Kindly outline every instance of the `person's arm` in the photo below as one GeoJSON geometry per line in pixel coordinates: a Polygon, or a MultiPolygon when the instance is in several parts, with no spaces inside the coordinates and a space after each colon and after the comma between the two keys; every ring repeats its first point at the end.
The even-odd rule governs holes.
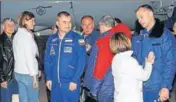
{"type": "Polygon", "coordinates": [[[51,68],[52,70],[51,65],[51,57],[50,53],[51,45],[50,47],[51,38],[53,37],[49,37],[47,41],[46,46],[44,57],[44,71],[46,79],[46,85],[49,90],[51,90],[52,82],[51,75],[52,77],[52,72],[51,68]]]}
{"type": "Polygon", "coordinates": [[[133,75],[131,76],[133,76],[137,79],[143,81],[147,81],[149,78],[151,74],[152,70],[152,63],[147,62],[147,64],[146,62],[144,68],[140,65],[136,62],[138,61],[136,61],[135,60],[134,65],[132,69],[133,70],[131,74],[133,75]]]}
{"type": "Polygon", "coordinates": [[[174,77],[175,77],[176,61],[176,52],[175,54],[176,48],[176,40],[171,33],[172,32],[167,31],[167,32],[165,31],[162,37],[163,37],[161,48],[162,48],[163,67],[162,68],[164,69],[163,78],[160,91],[159,94],[159,100],[163,101],[167,101],[165,100],[169,99],[169,90],[173,89],[172,88],[172,85],[174,77]]]}
{"type": "Polygon", "coordinates": [[[137,59],[132,58],[134,59],[130,59],[126,62],[121,61],[121,58],[116,57],[114,58],[112,64],[113,73],[114,77],[116,75],[115,73],[117,72],[115,72],[117,68],[122,66],[123,67],[125,64],[126,68],[126,69],[123,68],[122,70],[121,68],[121,73],[124,74],[125,74],[134,78],[138,80],[144,81],[148,80],[151,74],[152,70],[152,65],[154,62],[155,57],[153,52],[150,52],[148,56],[148,58],[146,58],[145,63],[144,69],[140,64],[139,66],[139,63],[135,60],[137,59]],[[121,64],[119,64],[120,62],[121,64]],[[122,65],[120,66],[118,65],[122,65]]]}
{"type": "Polygon", "coordinates": [[[2,63],[3,59],[2,52],[2,44],[0,44],[0,83],[4,82],[4,80],[5,82],[3,69],[2,66],[3,68],[2,63]]]}
{"type": "Polygon", "coordinates": [[[85,67],[86,61],[86,49],[84,44],[81,44],[80,40],[85,40],[81,38],[79,38],[77,42],[76,40],[76,47],[75,47],[77,51],[76,52],[77,55],[76,58],[77,56],[76,61],[76,71],[72,79],[72,82],[77,83],[75,82],[79,82],[77,81],[81,79],[80,78],[83,73],[85,67]]]}
{"type": "Polygon", "coordinates": [[[164,71],[163,75],[163,79],[162,83],[161,88],[168,88],[170,90],[172,87],[172,83],[175,76],[176,66],[176,43],[175,39],[172,34],[168,31],[167,33],[165,32],[167,34],[164,34],[163,39],[162,50],[163,54],[162,52],[163,67],[164,71]]]}
{"type": "Polygon", "coordinates": [[[46,46],[44,57],[44,71],[46,79],[47,80],[51,80],[51,74],[52,76],[51,69],[52,69],[51,66],[51,57],[50,52],[51,46],[50,45],[51,37],[49,37],[47,41],[46,46]]]}

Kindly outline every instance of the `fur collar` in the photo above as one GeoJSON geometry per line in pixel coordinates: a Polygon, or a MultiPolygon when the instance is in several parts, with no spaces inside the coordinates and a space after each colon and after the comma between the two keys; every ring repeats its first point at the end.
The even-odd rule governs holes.
{"type": "Polygon", "coordinates": [[[153,28],[152,29],[151,34],[150,32],[149,37],[156,38],[157,38],[161,37],[164,31],[164,24],[162,22],[161,23],[159,19],[155,19],[155,24],[153,28]]]}
{"type": "MultiPolygon", "coordinates": [[[[152,29],[151,34],[150,32],[149,37],[153,38],[157,38],[161,37],[164,31],[164,26],[165,28],[164,23],[160,22],[160,20],[156,18],[155,20],[155,24],[153,28],[152,29]]],[[[136,31],[135,35],[139,35],[141,33],[138,33],[142,30],[144,30],[144,27],[143,29],[141,25],[141,28],[139,23],[136,23],[136,28],[135,33],[136,31]]]]}

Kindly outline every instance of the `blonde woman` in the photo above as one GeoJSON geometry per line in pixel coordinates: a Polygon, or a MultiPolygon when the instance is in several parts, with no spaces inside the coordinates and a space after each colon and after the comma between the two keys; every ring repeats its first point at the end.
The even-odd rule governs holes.
{"type": "Polygon", "coordinates": [[[131,50],[131,43],[130,41],[124,33],[117,33],[113,35],[110,41],[110,48],[112,53],[115,54],[115,55],[112,62],[112,72],[114,79],[114,84],[115,88],[114,95],[114,102],[143,102],[142,95],[142,81],[146,81],[150,76],[152,69],[152,65],[154,62],[155,57],[153,53],[154,52],[150,52],[148,56],[148,58],[146,58],[144,70],[143,67],[139,65],[137,61],[132,57],[131,56],[133,52],[131,50]]]}
{"type": "Polygon", "coordinates": [[[17,32],[15,36],[13,41],[13,45],[15,61],[15,67],[14,71],[15,73],[15,77],[19,86],[19,98],[20,102],[38,102],[38,80],[37,76],[38,72],[38,63],[36,58],[39,54],[38,53],[38,49],[34,39],[34,35],[32,32],[33,29],[35,24],[35,17],[33,13],[26,11],[24,11],[19,19],[19,27],[17,32]]]}

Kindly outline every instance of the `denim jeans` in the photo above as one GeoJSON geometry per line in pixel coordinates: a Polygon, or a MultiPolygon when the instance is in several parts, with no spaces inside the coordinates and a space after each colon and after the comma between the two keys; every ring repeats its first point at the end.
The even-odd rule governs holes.
{"type": "Polygon", "coordinates": [[[25,74],[23,74],[15,73],[15,77],[17,81],[19,88],[19,102],[39,102],[39,93],[38,88],[33,88],[33,77],[29,75],[25,74]]]}
{"type": "Polygon", "coordinates": [[[1,97],[0,100],[1,98],[0,102],[2,101],[3,102],[11,102],[12,100],[12,95],[14,94],[18,94],[18,86],[16,80],[13,79],[7,82],[8,84],[7,88],[5,88],[1,87],[0,91],[1,89],[1,97]]]}

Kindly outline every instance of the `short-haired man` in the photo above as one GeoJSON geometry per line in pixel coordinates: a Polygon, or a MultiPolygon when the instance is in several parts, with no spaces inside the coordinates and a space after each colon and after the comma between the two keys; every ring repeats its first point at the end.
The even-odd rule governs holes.
{"type": "Polygon", "coordinates": [[[99,32],[97,31],[96,31],[95,27],[94,18],[93,17],[89,15],[86,15],[82,17],[81,20],[81,25],[83,36],[85,40],[86,44],[86,48],[87,54],[90,54],[91,47],[94,45],[99,36],[99,32]]]}
{"type": "Polygon", "coordinates": [[[71,30],[71,18],[70,14],[64,11],[63,11],[59,13],[58,14],[56,23],[58,27],[58,32],[55,34],[50,36],[48,39],[46,47],[44,63],[44,68],[47,82],[46,83],[47,87],[51,90],[51,102],[77,102],[79,101],[80,91],[80,78],[82,74],[85,67],[86,57],[85,43],[83,38],[78,34],[72,31],[71,30]]]}
{"type": "MultiPolygon", "coordinates": [[[[93,17],[89,15],[86,15],[82,17],[81,20],[82,36],[83,36],[85,41],[86,47],[87,59],[86,57],[87,61],[86,63],[86,67],[87,69],[87,65],[89,60],[91,50],[93,46],[98,38],[100,34],[99,33],[95,28],[94,18],[93,17]]],[[[87,85],[87,83],[83,83],[83,88],[82,92],[85,92],[81,95],[85,95],[83,97],[81,96],[80,100],[81,98],[81,101],[87,100],[86,99],[89,94],[88,90],[89,88],[90,87],[85,85],[87,85]]],[[[84,77],[83,75],[83,80],[87,80],[88,77],[84,77]]],[[[86,82],[88,81],[83,81],[86,82]]]]}
{"type": "Polygon", "coordinates": [[[138,21],[144,29],[141,30],[139,35],[134,36],[133,39],[132,43],[133,51],[133,55],[138,61],[140,65],[144,65],[145,59],[150,51],[153,51],[155,55],[155,62],[153,65],[153,70],[149,80],[143,83],[143,98],[144,102],[155,102],[159,100],[163,102],[164,101],[166,101],[169,97],[169,90],[173,89],[172,88],[172,85],[173,79],[175,75],[176,57],[176,52],[175,54],[176,48],[176,42],[173,36],[169,30],[157,19],[155,19],[152,7],[146,4],[142,5],[137,9],[136,14],[138,21]]]}
{"type": "Polygon", "coordinates": [[[14,58],[12,46],[12,41],[14,36],[15,26],[15,21],[13,19],[9,18],[5,18],[2,23],[3,32],[1,36],[0,34],[0,74],[1,96],[1,101],[4,102],[11,102],[12,100],[12,95],[16,93],[17,93],[18,88],[17,83],[14,77],[14,58]]]}

